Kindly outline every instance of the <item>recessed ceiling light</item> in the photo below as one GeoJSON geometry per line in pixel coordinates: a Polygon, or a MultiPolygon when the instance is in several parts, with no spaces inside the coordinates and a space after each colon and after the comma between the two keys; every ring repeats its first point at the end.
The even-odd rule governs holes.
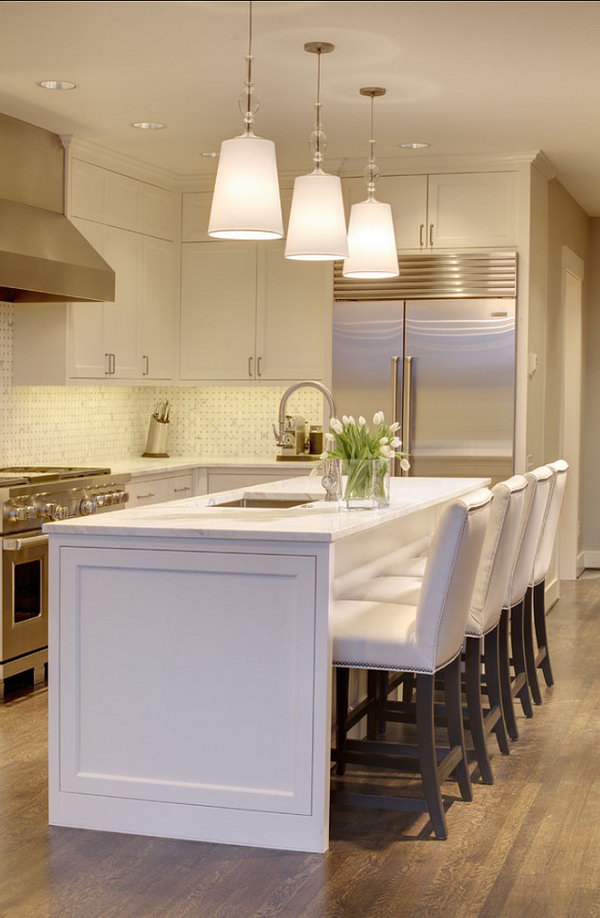
{"type": "Polygon", "coordinates": [[[207,158],[218,158],[219,154],[218,152],[212,151],[201,152],[201,156],[207,158]]]}
{"type": "Polygon", "coordinates": [[[425,142],[408,142],[399,144],[399,148],[408,149],[414,150],[427,148],[431,145],[425,142]]]}
{"type": "Polygon", "coordinates": [[[37,85],[44,89],[53,90],[72,90],[76,88],[77,84],[73,82],[64,80],[42,80],[37,85]]]}
{"type": "Polygon", "coordinates": [[[151,131],[164,129],[166,126],[164,123],[156,122],[143,121],[141,122],[132,123],[131,126],[137,129],[151,131]]]}

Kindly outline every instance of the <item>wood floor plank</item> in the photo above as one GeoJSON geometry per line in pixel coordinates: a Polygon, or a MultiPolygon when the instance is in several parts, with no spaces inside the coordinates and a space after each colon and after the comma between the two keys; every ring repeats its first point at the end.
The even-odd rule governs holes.
{"type": "MultiPolygon", "coordinates": [[[[577,582],[562,583],[562,599],[549,616],[548,626],[556,683],[551,689],[542,684],[543,703],[529,721],[519,715],[520,740],[502,757],[490,743],[496,783],[490,786],[475,784],[473,803],[453,802],[446,811],[450,838],[443,843],[433,838],[426,814],[333,807],[330,852],[320,856],[48,827],[46,796],[46,690],[25,690],[0,706],[0,915],[4,918],[423,918],[433,916],[483,918],[600,918],[600,576],[588,575],[577,582]]],[[[449,797],[457,797],[456,786],[448,782],[449,797]]],[[[407,779],[418,791],[418,781],[407,779]]]]}

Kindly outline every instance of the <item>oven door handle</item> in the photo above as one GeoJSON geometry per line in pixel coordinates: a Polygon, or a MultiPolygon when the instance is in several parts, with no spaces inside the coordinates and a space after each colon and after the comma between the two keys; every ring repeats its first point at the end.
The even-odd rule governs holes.
{"type": "Polygon", "coordinates": [[[18,551],[30,547],[46,544],[48,543],[48,535],[46,534],[37,535],[28,537],[11,539],[12,538],[5,538],[2,543],[4,551],[18,551]]]}

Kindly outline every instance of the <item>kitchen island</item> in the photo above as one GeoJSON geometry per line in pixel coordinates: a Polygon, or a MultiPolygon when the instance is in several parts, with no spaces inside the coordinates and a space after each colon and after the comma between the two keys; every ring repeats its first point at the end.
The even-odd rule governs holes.
{"type": "Polygon", "coordinates": [[[49,778],[50,824],[91,829],[318,852],[328,848],[331,662],[328,616],[331,600],[355,581],[378,573],[394,559],[418,554],[425,545],[446,502],[488,484],[486,479],[392,479],[390,508],[351,512],[319,500],[323,493],[319,479],[303,477],[245,489],[46,525],[50,544],[50,773],[49,778]]]}

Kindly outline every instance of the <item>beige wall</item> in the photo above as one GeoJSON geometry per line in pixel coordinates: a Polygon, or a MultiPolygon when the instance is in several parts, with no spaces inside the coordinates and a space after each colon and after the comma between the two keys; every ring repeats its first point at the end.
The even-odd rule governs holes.
{"type": "Polygon", "coordinates": [[[583,498],[582,529],[582,547],[585,552],[598,552],[595,564],[600,564],[600,477],[598,473],[600,461],[600,218],[592,218],[591,222],[591,235],[588,261],[586,265],[588,295],[586,300],[584,316],[584,380],[582,484],[583,498]]]}

